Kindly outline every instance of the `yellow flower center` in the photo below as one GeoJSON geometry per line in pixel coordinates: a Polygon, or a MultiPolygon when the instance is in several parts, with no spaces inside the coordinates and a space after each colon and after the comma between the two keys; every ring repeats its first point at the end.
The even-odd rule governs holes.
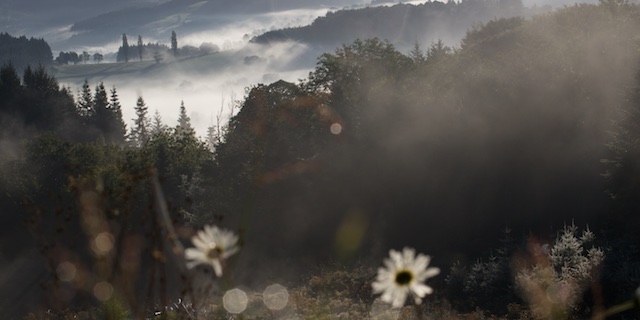
{"type": "Polygon", "coordinates": [[[222,253],[222,248],[221,248],[218,246],[212,245],[207,252],[206,256],[211,259],[216,259],[220,257],[222,253]]]}
{"type": "Polygon", "coordinates": [[[411,282],[413,278],[413,274],[410,271],[406,270],[401,270],[396,273],[395,282],[398,285],[402,286],[407,285],[411,282]]]}

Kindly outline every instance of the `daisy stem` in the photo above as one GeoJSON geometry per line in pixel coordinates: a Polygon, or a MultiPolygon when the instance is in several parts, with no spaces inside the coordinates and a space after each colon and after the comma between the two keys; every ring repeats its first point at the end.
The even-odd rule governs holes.
{"type": "Polygon", "coordinates": [[[638,302],[635,298],[634,300],[630,300],[617,305],[611,307],[607,309],[604,313],[597,314],[591,319],[596,320],[604,319],[606,318],[635,308],[638,306],[638,302]]]}

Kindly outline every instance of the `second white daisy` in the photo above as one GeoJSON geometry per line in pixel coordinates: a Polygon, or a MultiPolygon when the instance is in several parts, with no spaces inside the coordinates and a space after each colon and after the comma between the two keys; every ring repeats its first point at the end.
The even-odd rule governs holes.
{"type": "Polygon", "coordinates": [[[390,250],[390,258],[385,259],[384,263],[387,268],[379,268],[376,280],[372,285],[374,294],[381,294],[381,300],[391,304],[395,308],[402,307],[405,303],[407,296],[413,296],[415,303],[420,304],[424,295],[433,293],[433,289],[425,284],[426,279],[436,276],[440,273],[440,269],[434,267],[428,268],[430,261],[430,256],[419,254],[416,258],[414,249],[405,247],[402,252],[390,250]]]}
{"type": "Polygon", "coordinates": [[[237,245],[238,241],[238,237],[233,232],[213,226],[205,225],[204,230],[200,230],[191,240],[196,248],[189,248],[185,250],[185,258],[188,260],[187,267],[192,268],[200,264],[208,264],[212,266],[217,276],[220,277],[223,272],[223,263],[227,258],[236,253],[239,249],[237,245]]]}

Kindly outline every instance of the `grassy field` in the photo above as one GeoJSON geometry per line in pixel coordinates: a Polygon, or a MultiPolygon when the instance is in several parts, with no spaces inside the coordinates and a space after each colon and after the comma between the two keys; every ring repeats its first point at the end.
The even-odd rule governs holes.
{"type": "Polygon", "coordinates": [[[92,63],[72,65],[55,65],[50,68],[51,73],[61,82],[66,83],[80,83],[87,79],[91,82],[100,81],[110,82],[126,80],[153,78],[178,72],[184,74],[204,75],[204,74],[221,71],[242,61],[242,57],[238,57],[237,52],[221,52],[212,54],[193,57],[178,58],[169,60],[167,59],[158,63],[152,60],[141,61],[135,60],[128,62],[92,63]]]}

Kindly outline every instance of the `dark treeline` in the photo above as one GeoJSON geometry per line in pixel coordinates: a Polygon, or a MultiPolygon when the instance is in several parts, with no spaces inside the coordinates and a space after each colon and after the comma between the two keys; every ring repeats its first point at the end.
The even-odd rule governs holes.
{"type": "Polygon", "coordinates": [[[521,0],[470,0],[455,2],[428,1],[421,5],[397,4],[389,7],[381,6],[331,12],[324,17],[317,18],[311,25],[270,31],[256,37],[252,41],[258,43],[267,43],[281,41],[299,41],[319,45],[337,45],[350,42],[357,38],[361,39],[375,37],[387,39],[397,46],[406,47],[413,45],[416,41],[420,42],[440,38],[449,41],[458,41],[467,30],[469,25],[482,23],[494,18],[532,15],[543,8],[524,8],[521,0]]]}
{"type": "Polygon", "coordinates": [[[110,142],[117,143],[124,143],[126,133],[118,99],[116,89],[111,90],[111,102],[103,84],[97,85],[94,96],[87,82],[83,86],[77,105],[69,88],[61,87],[53,76],[49,75],[42,65],[34,69],[27,65],[21,80],[14,66],[10,64],[0,68],[0,121],[1,125],[0,134],[6,140],[26,138],[36,136],[44,132],[50,132],[61,138],[70,142],[84,142],[95,141],[99,138],[103,138],[110,142]]]}
{"type": "MultiPolygon", "coordinates": [[[[469,31],[457,49],[438,42],[403,54],[388,42],[376,39],[359,40],[320,57],[316,68],[299,85],[282,81],[250,87],[237,115],[216,131],[212,150],[194,136],[183,104],[180,123],[172,128],[151,126],[143,98],[138,99],[135,124],[128,138],[136,143],[106,143],[108,137],[78,140],[67,125],[48,125],[39,130],[55,133],[29,137],[18,156],[3,159],[7,174],[1,176],[3,219],[12,223],[26,217],[31,230],[37,230],[37,246],[53,264],[62,253],[82,260],[93,255],[82,241],[105,229],[112,233],[122,253],[133,247],[141,268],[113,270],[113,284],[122,287],[128,302],[135,306],[151,284],[167,281],[154,271],[152,261],[165,261],[172,255],[157,221],[157,194],[153,190],[156,173],[173,222],[188,236],[194,227],[213,223],[239,231],[243,245],[234,276],[240,279],[260,281],[262,271],[275,274],[284,269],[269,269],[285,262],[287,276],[294,277],[303,266],[293,262],[339,260],[378,264],[389,248],[413,247],[431,254],[443,269],[457,261],[466,265],[500,245],[501,230],[509,226],[511,234],[549,239],[566,224],[589,225],[607,254],[600,277],[605,306],[617,303],[636,289],[639,262],[637,249],[639,221],[638,152],[638,119],[640,71],[636,34],[640,27],[640,7],[613,0],[594,5],[578,5],[533,18],[496,19],[469,31]],[[98,212],[106,222],[97,232],[84,225],[87,212],[98,212]],[[364,236],[345,246],[338,233],[345,229],[364,236]]],[[[87,125],[80,120],[100,108],[74,108],[73,100],[55,86],[55,80],[41,75],[32,95],[47,98],[46,91],[61,96],[62,108],[47,100],[21,106],[38,114],[32,106],[47,105],[56,112],[75,113],[71,126],[87,125]]],[[[512,283],[492,283],[478,293],[495,298],[490,306],[464,295],[447,296],[457,308],[479,308],[505,314],[503,307],[517,300],[512,283]]],[[[81,287],[73,297],[58,294],[52,278],[49,292],[63,304],[93,297],[81,287]]],[[[26,90],[31,86],[10,74],[1,81],[26,90]]],[[[41,128],[39,117],[13,110],[29,123],[41,128]]],[[[114,265],[126,257],[109,256],[114,265]]],[[[78,97],[77,107],[91,99],[78,97]]]]}
{"type": "Polygon", "coordinates": [[[138,36],[137,44],[129,44],[126,35],[123,35],[123,43],[118,49],[116,60],[120,62],[151,60],[155,60],[156,62],[160,62],[166,58],[179,56],[184,57],[193,57],[215,53],[220,51],[219,47],[212,43],[204,42],[198,47],[187,45],[178,48],[177,37],[173,31],[171,39],[171,47],[160,43],[144,43],[141,36],[138,36]]]}
{"type": "Polygon", "coordinates": [[[28,38],[24,36],[18,37],[14,37],[6,33],[0,33],[0,65],[11,63],[20,73],[29,65],[35,66],[38,65],[50,65],[53,61],[53,56],[50,48],[47,42],[42,39],[28,38]]]}

